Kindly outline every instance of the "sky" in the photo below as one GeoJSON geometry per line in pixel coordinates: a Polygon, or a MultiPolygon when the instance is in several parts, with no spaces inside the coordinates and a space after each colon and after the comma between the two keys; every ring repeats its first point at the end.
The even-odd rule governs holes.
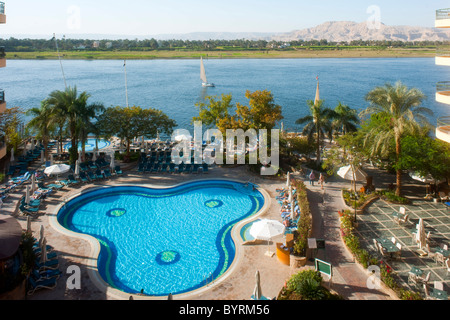
{"type": "Polygon", "coordinates": [[[432,2],[423,0],[370,0],[323,0],[319,1],[305,0],[145,0],[129,0],[125,1],[107,0],[2,0],[6,6],[7,24],[0,26],[0,38],[12,35],[39,35],[50,36],[54,33],[63,35],[78,34],[106,34],[139,36],[163,34],[181,34],[195,32],[259,32],[268,33],[289,32],[312,27],[328,21],[348,21],[363,22],[377,19],[386,25],[402,25],[434,27],[435,10],[450,7],[449,1],[433,0],[432,2]]]}

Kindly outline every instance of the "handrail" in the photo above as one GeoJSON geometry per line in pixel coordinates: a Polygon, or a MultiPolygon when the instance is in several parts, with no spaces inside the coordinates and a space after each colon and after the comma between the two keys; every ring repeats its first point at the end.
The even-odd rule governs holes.
{"type": "Polygon", "coordinates": [[[443,116],[445,117],[441,117],[437,119],[437,126],[439,127],[443,127],[450,126],[450,116],[443,116]]]}
{"type": "Polygon", "coordinates": [[[438,82],[436,86],[437,90],[437,92],[443,92],[450,91],[450,81],[440,81],[442,82],[438,82]]]}
{"type": "Polygon", "coordinates": [[[442,9],[436,10],[436,20],[450,19],[450,8],[445,8],[447,9],[442,9]]]}
{"type": "Polygon", "coordinates": [[[4,2],[0,2],[0,14],[5,14],[5,4],[4,2]]]}

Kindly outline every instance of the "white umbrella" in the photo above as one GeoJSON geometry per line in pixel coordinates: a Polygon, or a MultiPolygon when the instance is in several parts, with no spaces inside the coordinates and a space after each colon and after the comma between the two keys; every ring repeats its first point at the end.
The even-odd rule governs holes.
{"type": "Polygon", "coordinates": [[[292,188],[293,187],[289,186],[289,191],[288,202],[291,203],[292,203],[292,199],[293,197],[292,192],[292,188]]]}
{"type": "Polygon", "coordinates": [[[43,225],[40,226],[40,230],[39,235],[40,233],[39,242],[39,247],[43,246],[42,245],[42,243],[44,239],[44,229],[43,225]]]}
{"type": "Polygon", "coordinates": [[[192,136],[190,135],[180,134],[174,137],[175,141],[179,142],[180,141],[187,140],[191,140],[192,138],[192,136]]]}
{"type": "Polygon", "coordinates": [[[348,165],[339,169],[337,173],[340,177],[344,178],[344,179],[353,181],[355,186],[355,193],[356,191],[356,181],[364,181],[367,177],[367,173],[366,173],[358,167],[354,172],[352,165],[348,165]]]}
{"type": "Polygon", "coordinates": [[[287,173],[287,178],[286,187],[289,187],[290,185],[290,172],[287,173]]]}
{"type": "Polygon", "coordinates": [[[53,154],[50,154],[50,166],[53,165],[54,159],[53,158],[53,154]]]}
{"type": "MultiPolygon", "coordinates": [[[[285,230],[285,226],[281,222],[274,220],[263,219],[255,223],[254,222],[249,231],[250,235],[257,239],[267,240],[269,246],[269,241],[274,237],[283,234],[285,230]]],[[[273,256],[269,249],[266,255],[273,256]]]]}
{"type": "Polygon", "coordinates": [[[25,203],[28,205],[30,201],[30,187],[28,184],[26,187],[26,190],[25,203]]]}
{"type": "Polygon", "coordinates": [[[11,163],[15,161],[14,154],[14,148],[12,148],[11,151],[11,157],[10,161],[11,163]]]}
{"type": "Polygon", "coordinates": [[[33,172],[31,179],[31,191],[33,194],[36,189],[36,177],[34,173],[33,172]]]}
{"type": "Polygon", "coordinates": [[[256,300],[260,300],[262,296],[262,291],[260,283],[260,275],[259,271],[256,271],[256,276],[255,274],[256,282],[255,288],[253,294],[253,299],[256,300]]]}
{"type": "Polygon", "coordinates": [[[76,162],[75,168],[75,172],[73,173],[77,176],[79,175],[80,171],[80,163],[78,159],[76,162]]]}
{"type": "Polygon", "coordinates": [[[68,172],[71,168],[69,165],[63,164],[58,164],[51,166],[47,167],[44,171],[45,174],[50,175],[57,175],[57,178],[59,174],[63,174],[68,172]]]}
{"type": "Polygon", "coordinates": [[[57,175],[65,173],[69,171],[70,170],[70,166],[65,164],[57,164],[47,167],[44,171],[44,173],[48,175],[56,174],[57,175]]]}
{"type": "Polygon", "coordinates": [[[111,157],[110,168],[113,170],[115,167],[115,154],[113,153],[111,153],[111,157]]]}
{"type": "Polygon", "coordinates": [[[92,161],[96,161],[97,159],[96,153],[94,149],[93,154],[92,161]]]}
{"type": "Polygon", "coordinates": [[[419,246],[421,249],[426,248],[426,238],[424,222],[422,218],[421,219],[420,217],[418,226],[417,235],[416,235],[419,245],[419,246]]]}
{"type": "Polygon", "coordinates": [[[293,222],[295,220],[294,205],[295,205],[294,202],[291,202],[291,209],[290,216],[293,222]]]}
{"type": "Polygon", "coordinates": [[[47,260],[47,251],[46,244],[47,242],[45,238],[44,238],[41,245],[41,253],[40,262],[43,264],[45,264],[47,260]]]}
{"type": "Polygon", "coordinates": [[[44,163],[45,161],[45,155],[44,150],[41,150],[41,163],[44,163]]]}

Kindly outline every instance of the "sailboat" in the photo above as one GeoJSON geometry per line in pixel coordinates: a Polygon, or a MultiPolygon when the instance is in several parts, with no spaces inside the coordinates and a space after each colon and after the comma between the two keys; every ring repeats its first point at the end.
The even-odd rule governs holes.
{"type": "Polygon", "coordinates": [[[202,81],[202,86],[205,87],[214,87],[216,86],[212,83],[208,83],[206,76],[205,68],[204,65],[202,57],[201,58],[200,76],[200,77],[202,81]]]}

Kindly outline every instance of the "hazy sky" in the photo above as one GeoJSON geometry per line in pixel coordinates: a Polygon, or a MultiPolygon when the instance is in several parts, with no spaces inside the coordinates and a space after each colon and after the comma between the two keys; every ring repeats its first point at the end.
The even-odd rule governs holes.
{"type": "Polygon", "coordinates": [[[323,0],[319,1],[305,0],[143,0],[118,1],[114,0],[40,0],[3,0],[6,5],[7,24],[0,26],[0,35],[23,34],[40,34],[44,35],[61,34],[89,34],[148,35],[168,33],[211,32],[286,32],[315,26],[327,21],[349,21],[362,22],[379,17],[382,22],[388,25],[405,25],[434,27],[435,10],[450,7],[449,1],[435,0],[431,1],[421,0],[370,0],[323,0]]]}

